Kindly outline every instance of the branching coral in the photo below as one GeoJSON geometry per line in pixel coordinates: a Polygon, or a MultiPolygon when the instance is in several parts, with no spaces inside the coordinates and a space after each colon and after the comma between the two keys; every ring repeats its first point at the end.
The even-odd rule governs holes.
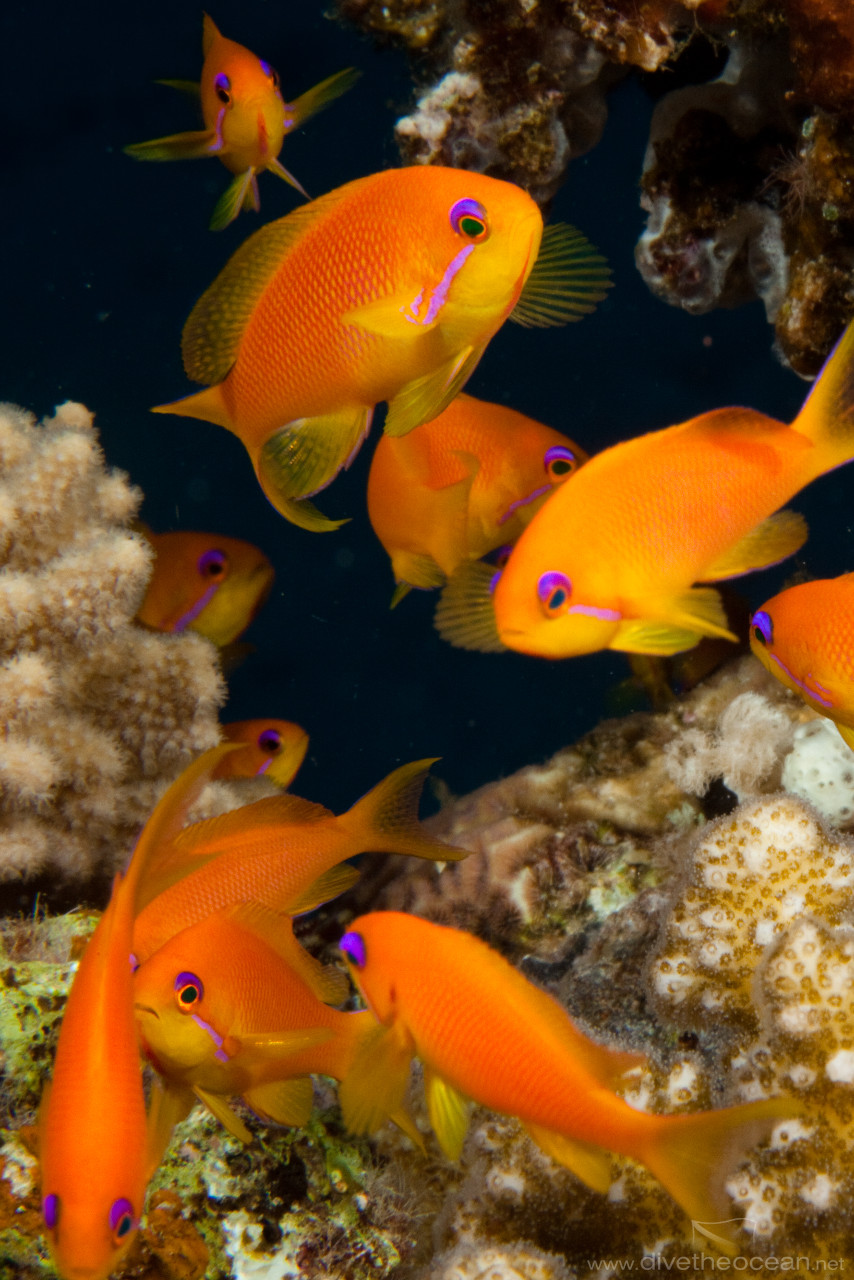
{"type": "Polygon", "coordinates": [[[79,880],[120,867],[164,780],[171,777],[198,751],[215,743],[220,735],[215,714],[225,695],[213,648],[196,635],[162,636],[143,631],[132,622],[149,577],[151,557],[144,540],[127,530],[141,496],[119,472],[106,470],[90,414],[81,405],[67,404],[38,426],[31,415],[8,406],[0,414],[0,777],[0,879],[30,877],[50,868],[66,879],[79,880]]]}

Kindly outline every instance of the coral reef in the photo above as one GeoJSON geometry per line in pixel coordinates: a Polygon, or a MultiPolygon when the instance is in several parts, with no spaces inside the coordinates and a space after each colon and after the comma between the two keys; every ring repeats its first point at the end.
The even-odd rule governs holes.
{"type": "Polygon", "coordinates": [[[121,866],[164,781],[170,778],[200,750],[214,744],[220,735],[215,712],[224,699],[224,686],[212,646],[194,634],[163,636],[144,631],[132,622],[150,572],[151,554],[144,540],[127,529],[142,497],[119,472],[106,470],[89,411],[69,402],[39,426],[26,412],[7,406],[0,413],[0,715],[4,727],[0,742],[0,879],[30,878],[47,871],[77,883],[121,866]]]}

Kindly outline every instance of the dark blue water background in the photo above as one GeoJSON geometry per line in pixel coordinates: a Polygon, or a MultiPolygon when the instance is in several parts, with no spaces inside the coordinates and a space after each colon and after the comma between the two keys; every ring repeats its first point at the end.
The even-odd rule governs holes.
{"type": "MultiPolygon", "coordinates": [[[[439,774],[458,793],[543,758],[589,729],[605,714],[607,695],[628,672],[624,657],[609,653],[561,662],[455,651],[432,630],[433,595],[414,594],[392,613],[390,566],[366,519],[364,494],[372,443],[324,496],[323,511],[353,520],[338,534],[313,535],[288,525],[265,503],[241,443],[216,425],[149,414],[149,406],[188,393],[179,352],[181,327],[193,304],[241,241],[260,223],[250,214],[216,235],[206,229],[213,205],[230,177],[216,160],[143,165],[121,154],[122,145],[199,126],[191,102],[152,81],[158,77],[197,78],[201,67],[201,9],[185,0],[70,5],[6,2],[0,11],[3,68],[0,227],[0,396],[44,413],[64,399],[81,400],[95,411],[109,463],[125,468],[146,493],[142,516],[156,529],[205,529],[247,538],[264,549],[277,566],[275,591],[247,636],[257,650],[232,676],[224,719],[271,715],[295,719],[309,730],[312,745],[297,790],[342,809],[403,759],[440,754],[439,774]]],[[[552,215],[579,225],[603,249],[613,266],[616,286],[596,315],[568,328],[542,332],[504,326],[468,387],[483,398],[501,400],[568,433],[592,452],[619,440],[731,402],[750,405],[782,418],[793,418],[808,387],[776,362],[761,305],[694,318],[652,298],[634,270],[633,247],[644,222],[636,194],[652,105],[637,82],[627,81],[610,95],[610,120],[601,145],[574,165],[552,215]]],[[[313,195],[398,162],[391,126],[414,102],[405,58],[324,17],[321,0],[221,0],[210,11],[222,30],[277,66],[288,98],[350,63],[364,72],[358,87],[287,142],[282,159],[313,195]]],[[[797,499],[814,532],[797,565],[820,577],[852,569],[851,473],[842,469],[797,499]]],[[[271,175],[261,176],[262,219],[282,216],[295,206],[297,195],[271,175]]],[[[777,590],[787,569],[757,575],[740,583],[756,605],[777,590]]]]}

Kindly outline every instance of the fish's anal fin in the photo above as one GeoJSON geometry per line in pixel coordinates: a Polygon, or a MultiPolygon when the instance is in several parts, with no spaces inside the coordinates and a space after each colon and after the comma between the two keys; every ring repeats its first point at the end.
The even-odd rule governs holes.
{"type": "Polygon", "coordinates": [[[469,1106],[466,1098],[425,1063],[424,1068],[424,1086],[430,1122],[440,1146],[447,1158],[456,1162],[460,1157],[469,1121],[469,1106]]]}
{"type": "Polygon", "coordinates": [[[784,509],[770,516],[709,566],[703,576],[703,581],[715,581],[734,577],[776,564],[798,551],[807,539],[808,528],[803,516],[792,510],[784,509]]]}
{"type": "Polygon", "coordinates": [[[605,1150],[531,1123],[527,1123],[523,1126],[537,1146],[554,1161],[568,1168],[587,1186],[600,1193],[607,1192],[613,1181],[610,1156],[605,1150]]]}
{"type": "Polygon", "coordinates": [[[124,147],[124,153],[136,159],[146,161],[166,161],[201,158],[216,155],[220,148],[220,142],[214,130],[202,130],[185,132],[167,136],[136,144],[131,144],[124,147]]]}
{"type": "Polygon", "coordinates": [[[188,1115],[196,1100],[193,1090],[179,1082],[160,1077],[157,1073],[153,1073],[147,1118],[146,1145],[146,1176],[149,1181],[159,1166],[169,1145],[174,1127],[188,1115]]]}
{"type": "Polygon", "coordinates": [[[227,1102],[223,1096],[195,1086],[193,1091],[200,1102],[204,1104],[229,1133],[244,1144],[249,1145],[254,1141],[252,1133],[227,1102]]]}
{"type": "Polygon", "coordinates": [[[484,352],[486,343],[475,347],[466,347],[430,374],[417,378],[405,385],[390,402],[384,426],[385,434],[394,437],[403,436],[418,426],[438,417],[462,389],[474,371],[484,352]]]}
{"type": "Polygon", "coordinates": [[[254,169],[250,168],[236,175],[216,204],[208,228],[214,230],[222,229],[231,223],[243,209],[259,211],[260,207],[256,174],[254,169]]]}
{"type": "Polygon", "coordinates": [[[312,1081],[310,1075],[293,1079],[258,1085],[244,1093],[243,1098],[249,1107],[262,1119],[294,1127],[304,1127],[308,1122],[312,1113],[314,1098],[312,1081]]]}
{"type": "Polygon", "coordinates": [[[370,1030],[356,1052],[351,1068],[339,1086],[339,1099],[345,1123],[354,1134],[369,1134],[381,1127],[387,1119],[402,1112],[408,1087],[411,1062],[415,1051],[414,1042],[402,1024],[395,1022],[390,1027],[380,1026],[370,1030]]]}
{"type": "Polygon", "coordinates": [[[279,504],[307,498],[326,487],[342,468],[347,468],[358,451],[371,426],[372,409],[356,405],[316,417],[297,419],[283,426],[269,436],[259,451],[255,462],[258,479],[268,499],[287,517],[289,512],[279,504]]]}
{"type": "Polygon", "coordinates": [[[443,639],[457,647],[483,652],[504,652],[506,648],[499,636],[491,592],[492,581],[495,576],[495,568],[481,561],[466,561],[451,575],[441,593],[434,617],[434,626],[443,639]]]}
{"type": "Polygon", "coordinates": [[[524,327],[545,327],[559,325],[576,320],[593,311],[611,286],[611,272],[605,259],[579,231],[568,224],[558,223],[544,229],[538,256],[509,318],[524,327]]]}

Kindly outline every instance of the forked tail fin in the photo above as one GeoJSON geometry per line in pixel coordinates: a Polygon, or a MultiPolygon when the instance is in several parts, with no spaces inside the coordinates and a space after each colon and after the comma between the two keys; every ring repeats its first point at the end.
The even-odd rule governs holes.
{"type": "Polygon", "coordinates": [[[810,440],[818,448],[812,474],[819,475],[854,458],[854,322],[851,322],[843,333],[814,382],[813,387],[792,427],[810,440]]]}
{"type": "Polygon", "coordinates": [[[404,765],[395,770],[364,796],[345,814],[337,820],[359,839],[363,851],[399,853],[439,861],[456,861],[468,856],[468,851],[430,838],[424,831],[418,819],[418,805],[425,780],[434,759],[426,759],[404,765]]]}

